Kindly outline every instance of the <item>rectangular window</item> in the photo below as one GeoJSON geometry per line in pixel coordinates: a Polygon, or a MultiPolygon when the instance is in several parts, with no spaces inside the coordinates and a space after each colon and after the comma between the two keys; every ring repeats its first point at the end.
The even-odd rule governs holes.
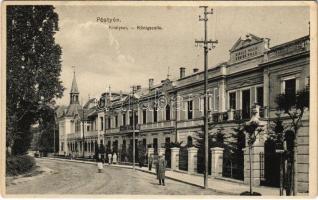
{"type": "Polygon", "coordinates": [[[286,80],[285,83],[285,94],[293,96],[296,94],[296,79],[289,79],[291,80],[286,80]]]}
{"type": "Polygon", "coordinates": [[[296,96],[296,79],[288,79],[290,80],[286,80],[285,83],[285,93],[289,98],[292,104],[295,104],[296,96]]]}
{"type": "Polygon", "coordinates": [[[111,129],[111,117],[109,117],[108,120],[108,128],[111,129]]]}
{"type": "Polygon", "coordinates": [[[117,129],[118,125],[118,116],[116,114],[115,119],[115,126],[117,129]]]}
{"type": "Polygon", "coordinates": [[[236,92],[233,92],[229,93],[229,108],[232,109],[236,110],[236,92]]]}
{"type": "Polygon", "coordinates": [[[188,115],[188,119],[192,119],[193,117],[193,101],[191,100],[187,102],[187,106],[188,104],[187,109],[188,107],[187,111],[188,115]]]}
{"type": "Polygon", "coordinates": [[[257,87],[256,89],[256,93],[257,97],[256,98],[257,104],[261,106],[262,108],[263,106],[263,87],[257,87]]]}
{"type": "Polygon", "coordinates": [[[123,113],[122,118],[123,122],[123,126],[127,125],[126,124],[126,115],[127,114],[123,113]]]}
{"type": "Polygon", "coordinates": [[[104,121],[103,117],[100,117],[100,130],[103,130],[104,128],[104,121]]]}
{"type": "Polygon", "coordinates": [[[153,109],[153,118],[154,120],[152,121],[157,122],[157,109],[156,105],[153,109]]]}
{"type": "Polygon", "coordinates": [[[147,111],[145,108],[143,111],[143,124],[146,124],[147,122],[147,111]]]}
{"type": "Polygon", "coordinates": [[[219,92],[218,88],[214,88],[214,101],[213,99],[214,107],[214,111],[218,111],[219,105],[219,92]]]}

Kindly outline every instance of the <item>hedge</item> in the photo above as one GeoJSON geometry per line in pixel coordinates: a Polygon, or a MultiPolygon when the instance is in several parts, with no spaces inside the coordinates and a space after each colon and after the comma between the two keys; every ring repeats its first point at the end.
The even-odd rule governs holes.
{"type": "Polygon", "coordinates": [[[28,155],[20,155],[18,156],[10,156],[6,158],[6,176],[13,176],[23,174],[28,172],[32,170],[36,163],[34,158],[28,155]]]}

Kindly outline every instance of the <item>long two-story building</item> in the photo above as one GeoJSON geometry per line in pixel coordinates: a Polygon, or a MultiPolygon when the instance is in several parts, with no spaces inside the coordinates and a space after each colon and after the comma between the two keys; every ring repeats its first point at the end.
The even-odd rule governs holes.
{"type": "MultiPolygon", "coordinates": [[[[309,36],[302,37],[276,46],[270,47],[270,39],[258,37],[252,34],[248,34],[238,39],[229,51],[229,60],[214,66],[210,66],[208,70],[208,101],[210,136],[222,133],[222,142],[226,144],[235,142],[243,145],[237,145],[243,153],[234,162],[228,154],[224,154],[222,176],[240,180],[247,184],[249,175],[247,167],[246,150],[246,136],[237,137],[234,130],[241,123],[250,119],[252,114],[251,109],[255,107],[260,117],[266,124],[264,137],[259,138],[255,146],[253,184],[260,185],[278,186],[279,182],[279,158],[275,152],[275,144],[265,137],[277,115],[277,106],[274,99],[281,93],[293,94],[309,85],[309,67],[310,43],[309,36]]],[[[92,99],[82,107],[78,102],[79,93],[74,75],[70,97],[70,104],[59,121],[60,135],[60,155],[66,155],[73,153],[87,157],[92,157],[97,147],[103,146],[104,148],[122,155],[118,159],[126,162],[133,142],[132,136],[134,131],[136,136],[136,145],[142,144],[145,148],[152,147],[157,152],[159,147],[165,147],[171,143],[181,143],[181,147],[197,142],[203,127],[204,85],[204,72],[194,68],[188,74],[185,67],[181,67],[179,77],[174,80],[166,79],[157,84],[150,77],[148,86],[135,86],[132,91],[128,93],[107,91],[101,95],[100,100],[92,99]]],[[[309,112],[305,111],[302,126],[297,136],[298,149],[296,170],[298,192],[308,192],[309,148],[309,112]]],[[[290,123],[286,117],[285,124],[290,123]]]]}

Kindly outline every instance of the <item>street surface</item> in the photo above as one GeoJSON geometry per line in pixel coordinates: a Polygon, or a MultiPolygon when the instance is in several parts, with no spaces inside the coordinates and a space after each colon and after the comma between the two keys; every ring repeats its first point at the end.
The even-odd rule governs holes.
{"type": "Polygon", "coordinates": [[[90,194],[107,194],[128,195],[132,194],[145,195],[214,195],[218,194],[210,190],[206,190],[193,186],[175,181],[166,179],[166,186],[159,185],[155,175],[135,170],[129,169],[110,167],[105,167],[102,174],[97,172],[97,166],[89,164],[45,159],[37,159],[37,165],[44,169],[50,169],[50,171],[42,174],[43,175],[37,175],[28,180],[14,183],[8,183],[6,190],[6,194],[90,194]]]}

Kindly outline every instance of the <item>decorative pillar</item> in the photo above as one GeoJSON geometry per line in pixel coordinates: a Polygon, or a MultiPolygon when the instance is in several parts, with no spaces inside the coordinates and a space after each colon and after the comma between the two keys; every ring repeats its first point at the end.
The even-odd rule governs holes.
{"type": "MultiPolygon", "coordinates": [[[[224,112],[226,111],[225,108],[225,104],[226,100],[225,95],[226,94],[225,89],[226,85],[225,87],[225,79],[222,79],[219,83],[219,110],[220,112],[224,112]]],[[[222,66],[222,68],[225,68],[225,66],[222,66]]]]}
{"type": "Polygon", "coordinates": [[[212,177],[216,178],[217,177],[222,177],[223,167],[223,153],[224,149],[219,147],[215,147],[210,149],[211,151],[211,173],[212,177]]]}
{"type": "Polygon", "coordinates": [[[256,112],[255,117],[260,118],[260,106],[256,104],[255,105],[255,110],[256,112]]]}
{"type": "Polygon", "coordinates": [[[269,100],[270,96],[269,97],[270,93],[270,88],[269,90],[270,84],[270,79],[268,69],[266,69],[265,71],[264,69],[263,78],[264,85],[263,90],[263,104],[265,109],[264,110],[264,117],[269,117],[269,104],[270,98],[269,100]]]}
{"type": "MultiPolygon", "coordinates": [[[[261,169],[261,161],[263,164],[263,168],[264,166],[264,159],[261,160],[261,152],[264,153],[264,146],[254,146],[251,150],[252,171],[251,176],[252,174],[252,185],[254,186],[258,186],[260,185],[261,177],[261,173],[264,173],[260,171],[263,170],[265,168],[261,169]]],[[[244,153],[244,182],[245,184],[249,184],[250,182],[250,172],[249,153],[249,147],[247,147],[243,149],[244,153]]]]}
{"type": "Polygon", "coordinates": [[[179,170],[179,158],[180,148],[174,147],[172,148],[171,149],[171,169],[174,170],[179,170]]]}
{"type": "MultiPolygon", "coordinates": [[[[154,148],[148,148],[147,153],[148,157],[147,155],[148,159],[148,169],[149,167],[149,163],[150,165],[149,159],[152,155],[153,157],[154,152],[154,148]]],[[[153,163],[153,162],[152,161],[152,163],[153,163]]]]}
{"type": "Polygon", "coordinates": [[[190,147],[189,149],[188,147],[188,172],[189,174],[193,174],[197,173],[197,156],[198,148],[194,147],[190,147]]]}
{"type": "Polygon", "coordinates": [[[165,160],[165,148],[158,148],[158,156],[161,156],[162,155],[165,160]]]}
{"type": "Polygon", "coordinates": [[[234,109],[230,108],[228,112],[228,121],[233,120],[234,120],[234,109]]]}

